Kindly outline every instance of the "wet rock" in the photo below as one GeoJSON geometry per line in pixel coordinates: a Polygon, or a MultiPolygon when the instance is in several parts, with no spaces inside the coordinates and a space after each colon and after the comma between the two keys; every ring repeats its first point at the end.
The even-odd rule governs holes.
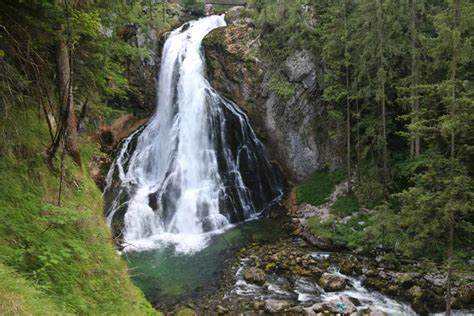
{"type": "Polygon", "coordinates": [[[357,271],[361,269],[358,267],[359,263],[355,257],[350,257],[352,258],[343,258],[339,264],[340,271],[344,274],[349,275],[355,274],[354,273],[357,271]]]}
{"type": "Polygon", "coordinates": [[[350,296],[345,295],[341,295],[339,298],[344,305],[345,303],[346,309],[346,313],[348,313],[352,314],[356,312],[357,312],[356,304],[359,305],[360,305],[360,303],[357,299],[349,297],[350,296]]]}
{"type": "Polygon", "coordinates": [[[320,285],[324,290],[329,292],[334,291],[338,291],[342,290],[346,287],[347,283],[347,279],[341,276],[333,274],[325,273],[324,273],[319,280],[320,285]]]}
{"type": "Polygon", "coordinates": [[[303,308],[303,313],[306,315],[310,315],[312,316],[320,314],[318,313],[329,314],[349,314],[356,313],[357,309],[348,296],[342,295],[337,299],[323,303],[316,303],[309,307],[303,308]]]}
{"type": "Polygon", "coordinates": [[[377,275],[377,271],[373,270],[374,269],[369,269],[363,268],[362,271],[365,276],[370,277],[376,277],[377,275]]]}
{"type": "Polygon", "coordinates": [[[255,301],[253,304],[254,309],[259,310],[263,309],[265,306],[265,302],[263,301],[255,301]]]}
{"type": "Polygon", "coordinates": [[[322,303],[316,303],[311,306],[303,308],[302,309],[303,314],[309,316],[315,316],[324,311],[324,307],[322,303]]]}
{"type": "Polygon", "coordinates": [[[220,305],[217,305],[216,308],[216,313],[219,315],[223,315],[228,313],[228,309],[220,305]]]}
{"type": "Polygon", "coordinates": [[[396,283],[400,286],[401,290],[407,290],[416,284],[416,282],[417,278],[421,275],[418,273],[395,273],[393,277],[396,283]]]}
{"type": "Polygon", "coordinates": [[[269,312],[270,313],[276,313],[281,312],[290,307],[290,306],[289,302],[282,300],[276,300],[270,299],[265,301],[265,306],[264,304],[265,311],[269,312]]]}
{"type": "Polygon", "coordinates": [[[204,10],[204,14],[207,16],[215,14],[214,13],[214,8],[212,4],[207,4],[206,2],[204,10]]]}
{"type": "Polygon", "coordinates": [[[387,314],[381,310],[375,307],[371,306],[364,310],[363,311],[363,315],[372,316],[386,316],[387,314]]]}
{"type": "Polygon", "coordinates": [[[415,285],[409,289],[407,293],[410,299],[411,305],[414,310],[418,313],[422,314],[426,314],[431,312],[444,306],[444,300],[441,296],[436,296],[431,290],[424,289],[417,285],[415,285]]]}
{"type": "Polygon", "coordinates": [[[437,274],[428,274],[422,277],[432,285],[438,287],[445,287],[447,279],[445,275],[437,274]]]}
{"type": "Polygon", "coordinates": [[[246,270],[243,275],[245,281],[251,283],[253,283],[259,285],[263,285],[266,281],[266,274],[263,270],[258,268],[253,267],[246,270]]]}

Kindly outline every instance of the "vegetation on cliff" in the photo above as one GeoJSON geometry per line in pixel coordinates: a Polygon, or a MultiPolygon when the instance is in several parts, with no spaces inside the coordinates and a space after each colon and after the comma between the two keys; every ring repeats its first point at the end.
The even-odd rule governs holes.
{"type": "MultiPolygon", "coordinates": [[[[382,247],[400,252],[409,257],[439,260],[453,253],[465,262],[472,256],[473,232],[473,160],[472,143],[474,111],[472,72],[474,68],[472,43],[474,24],[472,2],[463,0],[443,1],[324,1],[276,1],[254,0],[249,2],[246,14],[253,18],[261,35],[263,58],[276,69],[294,51],[306,49],[321,57],[325,68],[323,97],[330,119],[338,123],[334,125],[346,132],[346,169],[358,201],[364,207],[372,209],[373,224],[364,231],[366,248],[382,247]]],[[[323,204],[319,191],[309,187],[310,183],[330,183],[324,174],[319,174],[303,182],[298,188],[300,202],[313,201],[315,205],[323,204]]]]}

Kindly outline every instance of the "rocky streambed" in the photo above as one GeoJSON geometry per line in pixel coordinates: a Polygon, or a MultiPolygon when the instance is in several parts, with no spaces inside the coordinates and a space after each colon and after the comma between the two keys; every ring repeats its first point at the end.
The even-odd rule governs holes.
{"type": "MultiPolygon", "coordinates": [[[[441,312],[444,308],[442,275],[395,271],[387,267],[385,263],[369,257],[357,256],[349,253],[321,252],[301,238],[291,237],[267,244],[252,244],[242,248],[234,258],[227,261],[222,278],[222,287],[213,294],[196,299],[191,299],[172,308],[173,312],[179,316],[183,312],[200,315],[216,315],[220,314],[239,315],[260,315],[273,314],[296,315],[340,314],[363,315],[411,315],[441,312]]],[[[472,315],[472,310],[461,310],[472,304],[472,287],[458,285],[455,290],[455,299],[454,306],[458,315],[472,315]]]]}

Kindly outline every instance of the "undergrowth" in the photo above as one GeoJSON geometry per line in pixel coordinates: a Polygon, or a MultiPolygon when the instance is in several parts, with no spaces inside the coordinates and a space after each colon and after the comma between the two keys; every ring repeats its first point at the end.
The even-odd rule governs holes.
{"type": "Polygon", "coordinates": [[[301,204],[306,203],[316,206],[318,206],[327,202],[331,194],[334,190],[337,184],[344,180],[345,176],[344,171],[336,171],[332,172],[326,171],[319,171],[303,180],[296,188],[296,195],[297,203],[301,205],[301,204]]]}
{"type": "Polygon", "coordinates": [[[328,220],[321,222],[319,216],[313,216],[309,218],[306,223],[308,228],[312,234],[322,239],[326,244],[334,246],[338,248],[346,248],[354,250],[357,249],[365,249],[367,245],[366,238],[364,231],[365,228],[371,225],[372,221],[371,217],[366,214],[357,214],[349,219],[347,223],[341,223],[337,222],[337,218],[335,216],[331,216],[328,220]]]}
{"type": "Polygon", "coordinates": [[[338,216],[343,217],[348,216],[358,211],[360,208],[357,198],[354,194],[350,194],[350,195],[339,196],[331,207],[334,214],[338,216]]]}

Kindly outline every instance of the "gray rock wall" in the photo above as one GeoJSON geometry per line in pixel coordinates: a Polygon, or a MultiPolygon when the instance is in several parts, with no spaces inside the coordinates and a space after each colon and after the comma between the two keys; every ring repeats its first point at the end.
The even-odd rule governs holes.
{"type": "Polygon", "coordinates": [[[328,110],[322,101],[323,77],[323,67],[319,57],[308,51],[296,51],[285,61],[283,78],[294,88],[294,94],[288,98],[281,98],[272,90],[272,65],[266,64],[259,55],[258,42],[253,43],[251,24],[245,25],[230,25],[226,29],[214,31],[204,42],[208,63],[209,78],[214,87],[222,94],[232,99],[248,113],[254,128],[266,145],[272,157],[278,161],[289,178],[298,181],[318,170],[326,168],[333,169],[340,167],[343,163],[344,147],[344,126],[338,127],[329,117],[328,110]]]}

